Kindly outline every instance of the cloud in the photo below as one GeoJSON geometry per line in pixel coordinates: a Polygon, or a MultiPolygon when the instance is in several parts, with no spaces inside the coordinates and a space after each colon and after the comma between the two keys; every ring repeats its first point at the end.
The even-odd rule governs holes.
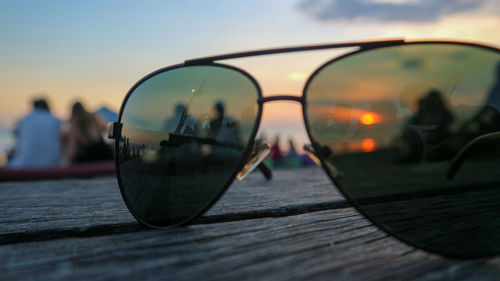
{"type": "Polygon", "coordinates": [[[415,23],[426,22],[434,22],[439,20],[443,17],[473,10],[477,10],[482,8],[486,5],[496,7],[498,12],[500,4],[495,0],[405,0],[341,0],[304,0],[298,5],[300,9],[310,14],[315,18],[321,21],[350,20],[360,20],[380,22],[411,22],[415,23]]]}

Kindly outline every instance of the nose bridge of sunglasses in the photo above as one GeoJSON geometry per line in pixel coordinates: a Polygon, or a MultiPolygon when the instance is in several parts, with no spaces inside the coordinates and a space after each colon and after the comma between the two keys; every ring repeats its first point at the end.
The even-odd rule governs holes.
{"type": "Polygon", "coordinates": [[[302,96],[284,95],[276,95],[274,96],[262,97],[257,101],[261,104],[268,102],[277,101],[294,101],[304,104],[304,99],[302,96]]]}

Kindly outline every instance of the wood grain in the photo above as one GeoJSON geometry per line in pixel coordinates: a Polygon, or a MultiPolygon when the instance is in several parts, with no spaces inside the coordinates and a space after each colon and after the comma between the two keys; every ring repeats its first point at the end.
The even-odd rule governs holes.
{"type": "Polygon", "coordinates": [[[47,181],[30,183],[0,183],[1,206],[0,243],[0,280],[107,280],[111,279],[130,280],[286,280],[385,280],[389,279],[422,280],[497,280],[500,275],[500,258],[461,260],[447,259],[415,249],[392,238],[372,225],[358,213],[342,198],[319,168],[277,171],[272,182],[265,181],[260,174],[254,173],[242,182],[235,183],[222,198],[207,214],[192,225],[165,230],[153,230],[140,226],[128,212],[120,197],[117,185],[113,178],[101,178],[86,180],[47,181]]]}

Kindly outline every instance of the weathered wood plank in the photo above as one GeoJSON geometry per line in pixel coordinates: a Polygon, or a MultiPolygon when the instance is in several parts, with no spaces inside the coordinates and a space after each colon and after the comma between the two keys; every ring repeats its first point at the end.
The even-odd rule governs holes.
{"type": "Polygon", "coordinates": [[[128,213],[120,197],[116,184],[112,178],[39,182],[26,184],[8,183],[0,185],[1,206],[0,244],[0,280],[73,280],[84,279],[107,280],[111,279],[140,280],[302,280],[306,279],[365,280],[405,279],[416,280],[497,280],[500,275],[500,258],[468,260],[452,260],[413,249],[380,231],[345,203],[319,168],[302,171],[277,171],[272,182],[266,182],[254,173],[248,180],[234,185],[214,208],[203,218],[193,225],[165,230],[153,230],[139,226],[128,213]]]}
{"type": "Polygon", "coordinates": [[[103,179],[81,180],[47,181],[23,183],[0,183],[0,194],[2,198],[0,224],[0,234],[4,234],[16,232],[30,232],[64,228],[85,228],[96,225],[103,224],[130,223],[135,221],[122,202],[114,179],[110,178],[103,179]]]}
{"type": "Polygon", "coordinates": [[[167,230],[145,230],[133,233],[89,238],[74,238],[42,242],[20,243],[0,247],[0,259],[6,279],[45,280],[87,279],[104,280],[114,278],[129,280],[154,280],[158,279],[177,280],[217,280],[224,279],[293,280],[316,279],[365,280],[410,279],[435,280],[469,278],[487,280],[494,280],[500,272],[500,259],[478,260],[448,260],[413,249],[389,237],[374,227],[350,208],[344,208],[275,219],[268,218],[216,224],[198,225],[167,230]]]}
{"type": "MultiPolygon", "coordinates": [[[[135,223],[135,219],[131,216],[121,198],[116,180],[112,178],[100,178],[88,180],[45,181],[22,183],[0,183],[0,196],[3,200],[0,205],[0,243],[2,234],[43,231],[49,229],[67,229],[82,230],[101,225],[126,225],[135,223]]],[[[340,201],[344,200],[339,194],[319,168],[312,168],[303,173],[297,173],[293,171],[280,171],[272,181],[266,181],[259,173],[253,173],[243,181],[235,183],[222,198],[206,215],[236,214],[236,219],[241,219],[241,213],[250,212],[264,213],[273,211],[280,212],[279,207],[340,201]]]]}

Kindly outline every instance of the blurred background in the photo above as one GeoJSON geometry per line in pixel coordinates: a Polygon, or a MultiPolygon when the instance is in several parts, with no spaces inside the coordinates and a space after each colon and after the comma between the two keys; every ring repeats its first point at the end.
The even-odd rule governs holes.
{"type": "MultiPolygon", "coordinates": [[[[111,116],[118,111],[123,98],[131,86],[142,77],[158,68],[182,62],[186,59],[247,50],[294,45],[391,38],[426,39],[430,38],[475,41],[498,46],[500,42],[500,2],[496,0],[325,0],[184,1],[16,1],[2,0],[0,4],[0,34],[2,41],[0,45],[0,165],[5,157],[5,152],[14,146],[12,129],[20,118],[31,111],[31,100],[38,97],[46,97],[53,113],[62,120],[68,119],[73,101],[80,100],[92,111],[100,110],[111,116]]],[[[300,95],[307,77],[323,63],[346,50],[330,50],[307,53],[279,55],[227,61],[227,63],[241,67],[253,75],[261,85],[264,95],[300,95]]],[[[279,132],[283,149],[287,151],[291,137],[298,151],[307,140],[300,108],[296,103],[279,102],[266,105],[260,133],[273,140],[279,132]]]]}

